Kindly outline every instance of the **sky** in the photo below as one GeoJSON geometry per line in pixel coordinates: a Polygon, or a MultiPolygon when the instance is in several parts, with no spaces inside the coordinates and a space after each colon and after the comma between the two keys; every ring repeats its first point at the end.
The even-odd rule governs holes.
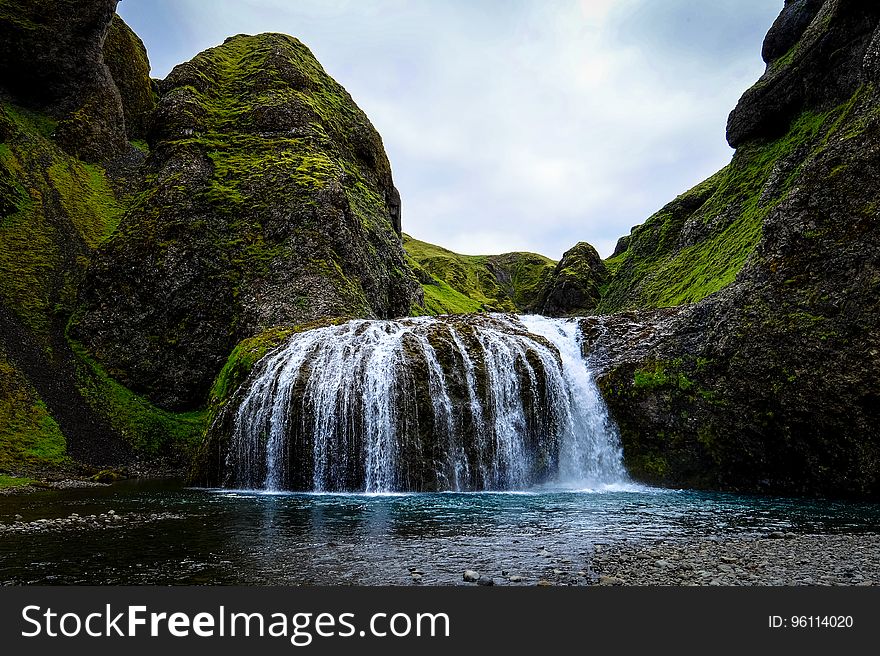
{"type": "Polygon", "coordinates": [[[783,6],[783,0],[122,0],[116,10],[146,43],[154,77],[164,78],[174,66],[238,33],[283,32],[297,37],[311,49],[328,73],[347,89],[381,134],[402,199],[404,231],[417,238],[469,255],[531,250],[557,259],[578,241],[590,241],[604,257],[610,255],[618,239],[674,198],[729,163],[732,152],[725,140],[726,119],[741,95],[765,70],[760,54],[764,35],[783,6]]]}

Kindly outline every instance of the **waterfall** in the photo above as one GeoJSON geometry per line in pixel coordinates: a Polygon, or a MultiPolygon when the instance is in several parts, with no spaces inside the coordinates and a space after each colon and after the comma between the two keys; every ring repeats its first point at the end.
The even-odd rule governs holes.
{"type": "Polygon", "coordinates": [[[578,322],[533,316],[481,315],[460,317],[414,318],[394,321],[358,320],[296,334],[259,361],[230,404],[227,443],[223,483],[227,487],[271,490],[388,492],[392,491],[517,490],[545,484],[594,487],[626,481],[619,440],[587,362],[582,358],[578,322]]]}

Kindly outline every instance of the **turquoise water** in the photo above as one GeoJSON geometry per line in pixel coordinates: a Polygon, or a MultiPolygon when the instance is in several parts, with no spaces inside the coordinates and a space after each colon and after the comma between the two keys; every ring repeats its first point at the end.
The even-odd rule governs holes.
{"type": "Polygon", "coordinates": [[[8,584],[239,584],[262,585],[328,584],[413,584],[410,567],[424,572],[423,584],[459,584],[464,569],[474,569],[487,576],[500,577],[502,570],[534,582],[558,569],[573,581],[591,579],[586,564],[594,544],[624,541],[687,540],[764,534],[772,531],[815,532],[880,532],[880,505],[659,490],[633,487],[600,491],[537,490],[525,493],[453,493],[368,496],[364,495],[266,494],[220,490],[188,489],[172,483],[122,483],[108,488],[48,492],[19,497],[0,497],[0,523],[11,524],[18,513],[24,520],[104,513],[111,509],[124,516],[171,513],[174,517],[97,529],[69,529],[23,534],[0,533],[0,582],[8,584]]]}

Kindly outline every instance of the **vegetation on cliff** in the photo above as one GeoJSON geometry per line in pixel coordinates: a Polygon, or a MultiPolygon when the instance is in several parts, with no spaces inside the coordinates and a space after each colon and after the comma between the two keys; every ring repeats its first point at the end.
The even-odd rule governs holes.
{"type": "Polygon", "coordinates": [[[199,408],[228,355],[239,341],[271,327],[342,315],[385,317],[409,314],[412,304],[422,301],[394,229],[399,220],[399,201],[379,135],[342,87],[326,74],[305,46],[290,36],[270,34],[235,37],[179,66],[161,83],[142,189],[115,237],[102,247],[88,274],[72,333],[102,365],[128,387],[170,410],[199,408]]]}
{"type": "Polygon", "coordinates": [[[875,149],[880,140],[880,96],[877,89],[880,55],[880,9],[862,3],[831,0],[813,4],[809,22],[786,20],[786,13],[805,10],[799,3],[788,3],[764,47],[770,53],[768,71],[755,90],[747,92],[731,117],[729,137],[738,148],[731,166],[676,201],[633,233],[625,250],[608,263],[617,270],[601,308],[646,307],[702,300],[662,314],[644,312],[610,317],[586,348],[605,357],[600,383],[621,430],[628,465],[635,477],[659,484],[795,494],[880,496],[880,387],[875,373],[880,369],[880,242],[878,236],[880,173],[875,149]],[[769,99],[790,94],[799,104],[774,105],[769,99]],[[789,55],[775,58],[785,42],[789,55]],[[779,32],[787,25],[799,34],[779,32]]]}
{"type": "Polygon", "coordinates": [[[440,247],[404,235],[404,246],[424,290],[424,306],[415,308],[417,314],[459,314],[475,312],[496,312],[523,311],[536,303],[556,264],[547,257],[531,253],[509,253],[500,255],[480,256],[461,255],[440,247]]]}

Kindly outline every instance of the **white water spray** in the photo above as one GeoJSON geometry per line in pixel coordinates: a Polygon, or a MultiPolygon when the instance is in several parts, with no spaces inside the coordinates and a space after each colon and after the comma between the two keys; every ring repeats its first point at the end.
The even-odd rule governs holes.
{"type": "Polygon", "coordinates": [[[374,492],[460,490],[514,490],[544,484],[599,488],[627,481],[619,441],[587,362],[582,359],[577,322],[533,316],[497,316],[422,318],[393,321],[357,321],[298,334],[261,360],[237,396],[227,459],[227,485],[252,489],[374,492]]]}

